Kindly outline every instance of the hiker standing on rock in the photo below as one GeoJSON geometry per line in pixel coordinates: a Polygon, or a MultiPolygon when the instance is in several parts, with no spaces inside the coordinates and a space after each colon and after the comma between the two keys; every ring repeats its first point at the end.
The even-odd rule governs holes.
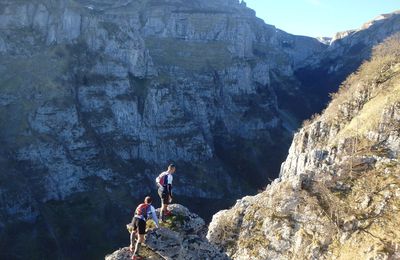
{"type": "Polygon", "coordinates": [[[161,205],[160,216],[161,221],[164,221],[165,216],[168,216],[172,214],[169,210],[168,212],[168,206],[172,201],[172,184],[173,178],[172,174],[175,172],[176,168],[175,164],[170,164],[168,167],[167,171],[163,172],[156,178],[156,182],[158,186],[158,193],[160,197],[162,206],[161,205]]]}
{"type": "Polygon", "coordinates": [[[132,231],[130,239],[131,243],[130,246],[130,250],[133,251],[133,244],[135,235],[137,235],[137,239],[132,259],[140,259],[139,253],[141,244],[143,244],[145,240],[146,228],[146,222],[149,217],[153,220],[157,229],[159,226],[157,215],[154,207],[151,205],[152,201],[151,197],[147,196],[142,204],[141,204],[136,208],[134,217],[132,221],[133,229],[133,233],[132,231]]]}

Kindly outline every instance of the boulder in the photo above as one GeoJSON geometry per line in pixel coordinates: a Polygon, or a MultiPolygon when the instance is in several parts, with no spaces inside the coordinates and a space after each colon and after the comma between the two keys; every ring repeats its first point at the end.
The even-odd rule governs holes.
{"type": "MultiPolygon", "coordinates": [[[[206,228],[204,220],[197,215],[191,212],[184,206],[177,204],[169,205],[169,210],[173,213],[164,222],[160,223],[160,228],[157,229],[153,228],[149,229],[146,236],[146,245],[141,254],[148,259],[180,259],[184,260],[191,259],[230,259],[216,247],[210,243],[205,236],[206,228]]],[[[132,254],[127,247],[118,250],[111,254],[106,256],[105,260],[121,260],[130,259],[132,254]]]]}

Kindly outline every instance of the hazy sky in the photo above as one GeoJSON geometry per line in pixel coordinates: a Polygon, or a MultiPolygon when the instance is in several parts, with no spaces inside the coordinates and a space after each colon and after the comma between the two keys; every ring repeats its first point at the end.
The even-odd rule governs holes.
{"type": "Polygon", "coordinates": [[[245,0],[248,6],[257,12],[257,16],[263,19],[266,23],[274,25],[278,28],[293,34],[313,36],[313,37],[322,36],[333,36],[336,32],[359,28],[364,23],[374,18],[380,14],[392,12],[400,9],[400,0],[245,0]]]}

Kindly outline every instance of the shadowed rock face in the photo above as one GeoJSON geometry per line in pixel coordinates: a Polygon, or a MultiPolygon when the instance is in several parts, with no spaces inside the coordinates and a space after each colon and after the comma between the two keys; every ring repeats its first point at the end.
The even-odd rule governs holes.
{"type": "Polygon", "coordinates": [[[154,178],[172,160],[178,164],[174,190],[176,197],[206,216],[244,194],[251,193],[266,183],[268,178],[276,176],[288,146],[291,132],[297,123],[290,111],[281,111],[276,100],[281,93],[300,93],[298,89],[283,89],[278,95],[272,86],[271,77],[292,77],[294,66],[299,66],[307,56],[323,51],[327,47],[314,39],[289,35],[257,19],[254,12],[237,1],[0,1],[0,123],[0,164],[3,170],[0,185],[2,233],[7,249],[0,253],[5,259],[26,254],[14,251],[21,245],[24,251],[37,252],[37,258],[50,257],[95,258],[123,240],[123,230],[114,227],[129,215],[129,209],[145,195],[155,191],[154,178]],[[14,233],[39,242],[26,245],[20,237],[14,233]],[[17,220],[31,223],[28,229],[14,224],[17,220]],[[107,242],[98,234],[107,234],[107,242]],[[37,234],[45,234],[39,240],[37,234]]]}

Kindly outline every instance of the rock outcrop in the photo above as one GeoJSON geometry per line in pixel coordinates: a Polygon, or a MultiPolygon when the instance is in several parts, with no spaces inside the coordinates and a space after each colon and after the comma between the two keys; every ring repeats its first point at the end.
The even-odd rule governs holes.
{"type": "Polygon", "coordinates": [[[238,201],[232,209],[219,212],[213,218],[207,236],[210,241],[223,249],[234,259],[396,259],[400,257],[399,209],[400,195],[400,88],[400,35],[396,35],[375,49],[371,61],[364,64],[357,73],[349,77],[323,113],[310,121],[295,135],[287,160],[283,163],[280,177],[267,187],[265,191],[253,197],[246,197],[238,201]]]}
{"type": "MultiPolygon", "coordinates": [[[[161,228],[150,230],[146,236],[146,247],[141,254],[143,256],[147,259],[172,259],[176,260],[199,259],[221,259],[221,260],[229,258],[213,245],[208,242],[205,236],[206,234],[206,228],[204,220],[181,205],[175,204],[168,206],[173,215],[167,219],[165,223],[161,223],[161,228]]],[[[128,248],[122,248],[112,254],[105,257],[106,260],[126,260],[131,259],[132,255],[128,248]]]]}

